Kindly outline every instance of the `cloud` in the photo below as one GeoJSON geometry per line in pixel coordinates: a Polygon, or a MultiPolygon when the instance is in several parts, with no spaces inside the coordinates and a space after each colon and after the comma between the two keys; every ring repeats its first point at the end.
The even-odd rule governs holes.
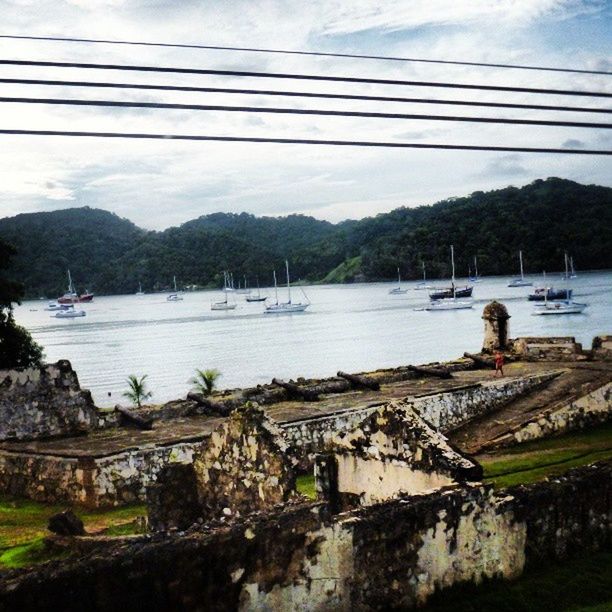
{"type": "Polygon", "coordinates": [[[568,139],[563,142],[562,147],[563,148],[583,148],[585,147],[585,143],[583,141],[576,139],[568,139]]]}
{"type": "Polygon", "coordinates": [[[525,176],[529,174],[529,172],[525,166],[520,163],[520,159],[518,155],[502,155],[504,156],[497,157],[488,162],[484,169],[477,176],[488,177],[494,177],[507,178],[525,176]]]}

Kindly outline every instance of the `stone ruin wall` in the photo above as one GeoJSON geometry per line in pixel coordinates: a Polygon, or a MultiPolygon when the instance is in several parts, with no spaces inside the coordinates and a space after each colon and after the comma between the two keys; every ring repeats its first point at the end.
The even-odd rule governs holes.
{"type": "MultiPolygon", "coordinates": [[[[114,506],[146,499],[146,487],[153,482],[164,465],[175,463],[192,463],[195,450],[200,448],[202,441],[193,441],[169,446],[134,448],[118,454],[88,460],[20,452],[0,451],[0,491],[45,502],[64,502],[84,504],[90,507],[114,506]]],[[[473,385],[453,391],[424,396],[412,401],[413,407],[427,420],[445,432],[472,418],[498,408],[517,394],[529,391],[553,377],[554,373],[517,379],[496,381],[473,385]]],[[[325,417],[281,424],[286,441],[297,459],[299,470],[312,470],[315,454],[324,451],[338,432],[352,430],[381,406],[375,406],[361,410],[349,410],[325,417]]]]}
{"type": "Polygon", "coordinates": [[[0,491],[12,495],[50,503],[73,503],[92,508],[116,506],[145,500],[147,487],[154,482],[158,474],[165,466],[177,463],[192,463],[195,451],[201,446],[201,441],[150,448],[131,449],[118,454],[97,458],[86,457],[80,458],[2,451],[0,455],[0,491]]]}
{"type": "Polygon", "coordinates": [[[550,408],[539,414],[529,421],[520,425],[511,432],[494,440],[486,446],[486,449],[500,448],[512,446],[526,442],[553,436],[572,431],[587,429],[607,422],[612,420],[612,382],[603,385],[582,396],[573,399],[556,407],[550,408]]]}
{"type": "Polygon", "coordinates": [[[18,370],[0,370],[0,441],[15,440],[29,440],[82,434],[100,425],[100,418],[89,391],[81,390],[77,376],[68,361],[62,360],[54,364],[50,364],[37,368],[18,370]]]}
{"type": "MultiPolygon", "coordinates": [[[[557,376],[559,372],[552,372],[517,379],[494,381],[466,386],[450,391],[421,396],[409,401],[410,405],[427,421],[443,432],[447,432],[473,419],[498,409],[507,402],[522,394],[532,391],[557,376]]],[[[315,454],[324,451],[332,442],[337,432],[350,431],[359,425],[366,418],[380,408],[379,404],[361,409],[344,411],[322,417],[284,423],[281,426],[289,443],[299,462],[300,470],[312,469],[315,454]]]]}
{"type": "Polygon", "coordinates": [[[480,582],[485,578],[516,578],[527,564],[537,565],[583,551],[610,550],[612,526],[612,464],[604,463],[573,470],[554,480],[509,489],[498,495],[488,486],[463,486],[332,515],[325,503],[292,505],[222,525],[200,528],[187,533],[138,539],[81,559],[54,561],[34,569],[7,571],[0,582],[0,611],[37,608],[42,600],[53,610],[114,612],[118,609],[201,610],[203,606],[217,610],[327,609],[340,610],[409,609],[424,603],[433,592],[460,582],[480,582]]]}

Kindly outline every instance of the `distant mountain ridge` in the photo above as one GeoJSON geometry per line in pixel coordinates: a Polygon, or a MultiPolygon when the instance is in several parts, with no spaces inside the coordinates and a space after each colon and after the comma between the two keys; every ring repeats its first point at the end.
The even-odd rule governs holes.
{"type": "Polygon", "coordinates": [[[180,285],[220,286],[224,269],[232,271],[236,281],[246,275],[250,285],[270,285],[272,269],[281,270],[285,258],[289,259],[293,276],[310,282],[343,282],[394,279],[398,265],[404,278],[419,278],[424,260],[430,278],[449,276],[448,246],[455,244],[458,275],[466,275],[474,256],[478,257],[479,271],[485,275],[516,273],[518,249],[523,249],[527,272],[560,270],[565,249],[572,253],[578,269],[611,268],[612,260],[612,189],[551,177],[520,188],[512,187],[446,200],[433,205],[414,208],[403,207],[365,219],[334,224],[302,215],[282,217],[259,217],[246,213],[213,213],[160,232],[146,231],[108,211],[86,207],[47,212],[23,214],[0,220],[0,238],[16,246],[18,251],[11,273],[25,285],[28,297],[57,296],[66,289],[66,271],[69,267],[78,289],[90,289],[98,294],[133,293],[141,282],[145,292],[168,288],[175,274],[180,285]]]}

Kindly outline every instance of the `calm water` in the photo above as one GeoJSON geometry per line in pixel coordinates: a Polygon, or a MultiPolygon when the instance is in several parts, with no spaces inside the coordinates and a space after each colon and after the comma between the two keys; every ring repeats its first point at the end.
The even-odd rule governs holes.
{"type": "MultiPolygon", "coordinates": [[[[160,402],[186,395],[190,387],[189,380],[195,368],[218,368],[222,373],[220,387],[245,386],[269,382],[272,377],[289,378],[333,375],[340,369],[350,372],[454,358],[466,351],[475,352],[481,347],[483,324],[481,317],[483,306],[493,298],[503,301],[510,311],[510,335],[572,335],[589,347],[594,334],[612,332],[612,272],[584,273],[571,282],[576,300],[590,304],[584,314],[542,317],[530,316],[534,306],[525,299],[531,288],[507,288],[508,277],[484,278],[474,289],[475,306],[472,310],[438,312],[414,311],[427,301],[427,291],[413,291],[414,283],[406,283],[409,293],[395,296],[387,294],[393,283],[315,286],[304,288],[313,305],[303,314],[263,315],[263,303],[246,303],[243,296],[237,295],[238,308],[230,312],[211,312],[209,303],[222,298],[222,293],[210,291],[185,294],[182,302],[167,302],[163,294],[100,297],[83,306],[88,316],[73,320],[57,320],[44,310],[46,302],[30,301],[17,308],[16,317],[45,349],[47,360],[69,359],[78,373],[82,386],[91,390],[98,405],[112,405],[120,401],[127,374],[148,374],[154,401],[160,402]]],[[[294,299],[301,293],[296,287],[294,299]]]]}

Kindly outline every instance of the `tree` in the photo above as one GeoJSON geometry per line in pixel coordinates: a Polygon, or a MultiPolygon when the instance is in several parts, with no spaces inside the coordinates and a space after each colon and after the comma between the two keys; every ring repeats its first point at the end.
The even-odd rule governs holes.
{"type": "Polygon", "coordinates": [[[153,394],[146,388],[146,380],[149,375],[144,375],[139,378],[135,375],[128,375],[127,381],[129,389],[125,392],[122,395],[128,399],[139,408],[142,407],[142,402],[151,398],[153,394]]]}
{"type": "Polygon", "coordinates": [[[40,365],[43,355],[42,349],[32,338],[28,331],[14,322],[13,309],[15,303],[19,303],[23,293],[23,288],[20,284],[5,277],[3,272],[9,267],[11,258],[15,255],[16,251],[12,246],[0,240],[0,369],[35,367],[40,365]]]}
{"type": "Polygon", "coordinates": [[[221,377],[221,372],[215,369],[208,369],[202,370],[196,369],[195,372],[196,372],[195,376],[191,378],[189,382],[193,385],[195,391],[204,395],[204,396],[210,396],[215,389],[217,380],[221,377]]]}

